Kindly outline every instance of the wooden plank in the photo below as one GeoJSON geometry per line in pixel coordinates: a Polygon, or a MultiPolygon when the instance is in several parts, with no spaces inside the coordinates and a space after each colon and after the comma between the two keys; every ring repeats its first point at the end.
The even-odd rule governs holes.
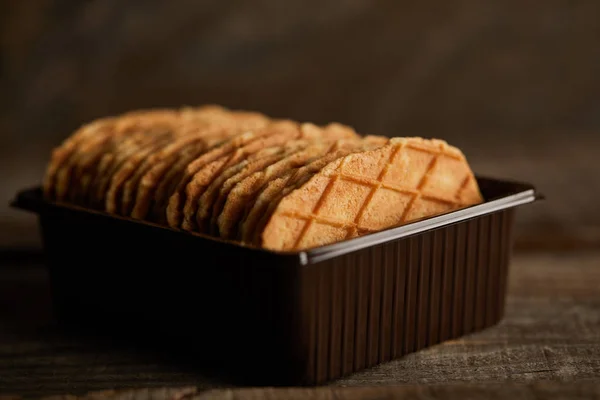
{"type": "Polygon", "coordinates": [[[300,400],[363,400],[398,399],[431,400],[439,399],[458,400],[467,399],[510,399],[537,400],[566,399],[600,399],[600,384],[589,383],[585,384],[578,384],[536,383],[538,384],[520,385],[511,384],[505,385],[475,385],[477,384],[426,386],[408,385],[397,387],[328,388],[312,389],[303,389],[291,388],[285,389],[261,388],[213,391],[189,398],[195,400],[213,399],[218,400],[269,400],[273,399],[300,400]]]}
{"type": "MultiPolygon", "coordinates": [[[[420,385],[406,385],[394,387],[368,387],[352,388],[326,387],[313,389],[307,388],[260,388],[222,389],[202,391],[192,387],[182,388],[167,388],[93,392],[82,396],[60,395],[45,397],[41,400],[279,400],[358,400],[407,398],[416,400],[453,399],[509,399],[514,398],[522,400],[585,399],[600,399],[600,383],[585,382],[579,383],[538,382],[527,384],[495,384],[489,385],[471,384],[426,386],[420,385]]],[[[18,396],[0,396],[0,400],[21,400],[18,396]]]]}

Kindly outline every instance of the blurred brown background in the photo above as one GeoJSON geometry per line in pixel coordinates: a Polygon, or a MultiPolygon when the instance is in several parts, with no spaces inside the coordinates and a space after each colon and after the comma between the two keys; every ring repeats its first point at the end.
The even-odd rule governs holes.
{"type": "Polygon", "coordinates": [[[323,123],[334,120],[346,123],[368,134],[437,136],[463,148],[477,173],[533,182],[548,196],[548,201],[523,208],[518,221],[519,244],[543,243],[548,246],[574,242],[596,245],[600,242],[600,170],[597,153],[600,146],[600,1],[498,1],[474,0],[405,2],[364,0],[146,1],[4,0],[0,2],[0,246],[38,246],[34,217],[7,207],[16,190],[39,183],[51,148],[88,119],[136,108],[217,103],[230,107],[258,110],[271,115],[323,123]]]}

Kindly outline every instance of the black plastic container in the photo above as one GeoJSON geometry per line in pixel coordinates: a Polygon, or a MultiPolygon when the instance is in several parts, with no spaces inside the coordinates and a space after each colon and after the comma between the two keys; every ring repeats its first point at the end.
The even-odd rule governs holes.
{"type": "Polygon", "coordinates": [[[164,347],[193,354],[199,364],[220,366],[233,376],[243,374],[253,384],[280,385],[319,384],[401,356],[434,344],[494,325],[503,317],[508,267],[511,255],[514,207],[540,199],[533,187],[526,184],[483,178],[477,178],[486,202],[482,204],[313,250],[288,253],[272,252],[68,205],[45,202],[39,188],[21,192],[13,205],[39,214],[56,313],[65,322],[86,322],[118,334],[131,328],[164,347]]]}

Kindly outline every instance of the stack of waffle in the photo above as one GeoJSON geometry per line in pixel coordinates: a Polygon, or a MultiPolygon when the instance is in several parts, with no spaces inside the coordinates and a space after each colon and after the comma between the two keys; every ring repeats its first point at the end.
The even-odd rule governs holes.
{"type": "Polygon", "coordinates": [[[398,138],[359,135],[352,128],[336,123],[324,126],[270,118],[259,113],[229,110],[219,106],[206,106],[173,110],[145,110],[97,120],[83,126],[53,151],[44,180],[44,195],[48,200],[80,206],[274,250],[300,250],[333,243],[482,202],[482,198],[473,173],[461,151],[441,140],[410,137],[398,138]]]}

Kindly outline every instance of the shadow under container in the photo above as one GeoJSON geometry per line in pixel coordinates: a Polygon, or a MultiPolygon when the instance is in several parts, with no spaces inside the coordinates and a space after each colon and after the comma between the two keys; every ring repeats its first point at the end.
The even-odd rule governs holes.
{"type": "Polygon", "coordinates": [[[114,338],[127,337],[138,343],[186,356],[195,365],[216,369],[252,385],[310,385],[321,384],[438,343],[495,325],[503,316],[515,207],[541,198],[531,185],[478,177],[484,203],[354,239],[306,251],[283,253],[263,250],[86,209],[44,201],[40,188],[20,192],[13,206],[38,213],[51,283],[55,313],[63,323],[90,326],[114,338]]]}

